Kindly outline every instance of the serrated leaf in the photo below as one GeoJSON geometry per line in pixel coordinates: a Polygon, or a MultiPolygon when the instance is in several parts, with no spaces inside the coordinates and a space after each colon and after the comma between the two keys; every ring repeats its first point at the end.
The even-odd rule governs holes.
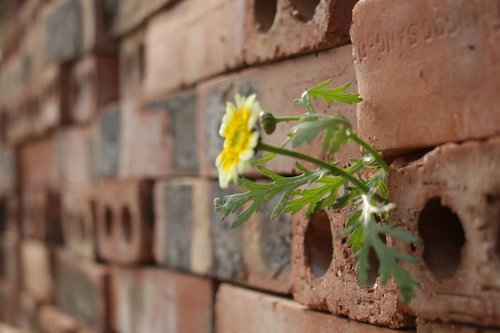
{"type": "Polygon", "coordinates": [[[319,98],[323,100],[328,105],[334,102],[339,102],[348,104],[352,104],[357,103],[362,101],[362,99],[358,93],[343,93],[350,87],[350,83],[334,88],[326,88],[331,84],[334,79],[329,79],[307,90],[307,93],[313,100],[319,98]]]}

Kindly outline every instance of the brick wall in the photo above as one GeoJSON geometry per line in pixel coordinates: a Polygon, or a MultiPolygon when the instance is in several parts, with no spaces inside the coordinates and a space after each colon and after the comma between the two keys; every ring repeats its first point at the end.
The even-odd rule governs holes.
{"type": "MultiPolygon", "coordinates": [[[[500,2],[496,0],[253,0],[0,0],[0,40],[2,44],[0,79],[0,332],[68,333],[245,332],[391,332],[398,329],[421,332],[500,332],[500,2]],[[278,114],[300,114],[301,109],[291,103],[305,89],[332,76],[339,83],[352,82],[352,91],[359,91],[365,101],[355,106],[316,106],[319,112],[347,116],[362,137],[377,147],[391,164],[389,175],[390,198],[397,206],[391,218],[403,228],[419,235],[423,241],[403,249],[421,257],[420,263],[406,267],[422,282],[412,303],[403,304],[394,281],[382,286],[374,273],[368,286],[359,286],[350,248],[334,235],[346,224],[345,211],[321,211],[309,217],[287,215],[269,224],[270,205],[239,229],[230,230],[213,210],[213,199],[239,189],[220,190],[214,161],[223,143],[218,133],[226,102],[236,93],[256,93],[264,108],[278,114]]],[[[268,167],[287,176],[296,172],[293,161],[277,158],[268,167]]],[[[360,154],[349,146],[336,156],[343,163],[360,154]]],[[[284,126],[264,140],[278,144],[289,129],[284,126]]],[[[322,154],[318,143],[299,148],[316,155],[322,154]]],[[[255,169],[246,174],[255,178],[255,169]]]]}

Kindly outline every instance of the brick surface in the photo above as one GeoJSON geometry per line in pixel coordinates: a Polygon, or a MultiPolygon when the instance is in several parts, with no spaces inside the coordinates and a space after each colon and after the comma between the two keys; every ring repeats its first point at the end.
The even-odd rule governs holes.
{"type": "MultiPolygon", "coordinates": [[[[300,213],[293,216],[293,257],[292,266],[294,299],[300,303],[316,309],[328,310],[336,314],[345,315],[352,319],[395,328],[410,326],[414,325],[414,318],[408,314],[409,310],[403,304],[395,284],[391,282],[382,286],[376,275],[376,270],[370,272],[371,280],[371,286],[362,286],[358,284],[353,254],[345,239],[336,239],[336,234],[341,231],[347,220],[345,212],[331,211],[320,211],[307,218],[300,213]]],[[[377,262],[372,262],[374,268],[377,262]]]]}
{"type": "Polygon", "coordinates": [[[224,284],[219,287],[216,298],[216,332],[224,333],[244,331],[250,333],[265,332],[288,333],[311,332],[369,332],[395,332],[389,329],[365,324],[320,312],[313,311],[290,300],[240,288],[228,284],[224,284]]]}
{"type": "Polygon", "coordinates": [[[148,97],[157,97],[170,92],[179,87],[193,84],[201,79],[221,73],[230,68],[234,68],[242,64],[243,58],[244,28],[243,26],[245,1],[216,0],[208,2],[201,0],[184,0],[177,5],[157,15],[149,22],[146,35],[146,71],[145,90],[148,97]]]}
{"type": "Polygon", "coordinates": [[[76,188],[67,190],[63,195],[62,202],[62,228],[65,247],[82,256],[89,259],[94,259],[96,256],[96,251],[95,204],[94,193],[85,189],[80,189],[76,188]]]}
{"type": "Polygon", "coordinates": [[[208,194],[211,188],[211,183],[205,180],[193,178],[180,178],[173,180],[159,182],[155,183],[155,258],[158,263],[171,267],[200,274],[210,274],[212,267],[211,226],[210,216],[212,209],[212,203],[208,194]]]}
{"type": "Polygon", "coordinates": [[[19,327],[25,332],[39,332],[39,325],[37,316],[37,312],[39,307],[35,299],[26,293],[21,293],[19,296],[19,311],[18,315],[19,321],[19,327]]]}
{"type": "Polygon", "coordinates": [[[13,325],[17,323],[18,301],[18,291],[15,287],[10,284],[6,283],[0,282],[0,322],[1,322],[13,325]]]}
{"type": "Polygon", "coordinates": [[[498,272],[498,237],[500,230],[497,221],[500,214],[499,175],[500,140],[496,138],[483,142],[468,142],[461,144],[449,144],[439,147],[420,158],[403,158],[393,163],[389,175],[389,200],[397,205],[391,220],[422,238],[422,243],[411,246],[406,245],[402,250],[423,257],[423,262],[417,265],[407,265],[410,273],[423,283],[416,289],[417,295],[410,305],[418,316],[430,320],[455,321],[488,326],[498,326],[500,322],[499,310],[500,303],[498,272]]]}
{"type": "Polygon", "coordinates": [[[24,186],[53,187],[58,185],[62,179],[62,163],[58,159],[58,149],[56,137],[50,136],[40,140],[30,142],[20,147],[18,151],[18,172],[19,184],[24,186]]]}
{"type": "MultiPolygon", "coordinates": [[[[300,97],[303,91],[333,76],[336,84],[353,83],[352,91],[356,91],[356,85],[352,61],[352,51],[350,46],[344,46],[336,49],[280,62],[272,65],[246,70],[236,74],[216,78],[202,83],[197,87],[199,100],[198,107],[197,132],[201,133],[198,138],[198,145],[200,153],[200,171],[203,176],[217,177],[217,170],[215,166],[215,160],[223,146],[223,140],[218,134],[225,110],[226,102],[233,99],[235,93],[247,95],[255,92],[263,109],[277,116],[292,115],[302,115],[306,110],[293,104],[293,100],[300,97]],[[303,68],[308,68],[308,74],[304,75],[303,68]]],[[[355,106],[338,104],[328,107],[319,101],[315,105],[317,112],[341,115],[347,117],[355,128],[356,123],[355,106]]],[[[277,172],[288,174],[295,173],[295,160],[279,156],[265,166],[277,172]]],[[[293,124],[280,124],[272,135],[262,134],[264,142],[275,145],[279,145],[286,139],[286,135],[291,129],[293,124]]],[[[358,149],[353,146],[349,146],[334,156],[344,164],[349,158],[356,156],[358,149]]],[[[297,149],[319,157],[324,155],[318,141],[297,149]]],[[[256,174],[255,169],[249,174],[256,174]]]]}
{"type": "Polygon", "coordinates": [[[17,234],[11,231],[8,231],[1,235],[1,242],[0,246],[1,250],[1,261],[0,259],[1,267],[1,278],[0,280],[12,286],[19,286],[21,275],[20,253],[19,238],[17,234]]]}
{"type": "Polygon", "coordinates": [[[352,8],[358,0],[318,0],[312,1],[290,0],[276,0],[272,1],[260,0],[247,0],[246,5],[245,38],[245,62],[250,64],[260,62],[268,61],[302,53],[316,51],[325,48],[349,44],[349,31],[352,15],[352,8]]]}
{"type": "Polygon", "coordinates": [[[109,34],[106,30],[105,15],[105,2],[97,0],[60,0],[52,2],[44,8],[44,15],[45,20],[43,30],[44,49],[50,59],[60,62],[65,62],[73,59],[89,51],[95,51],[101,53],[108,53],[113,51],[113,46],[109,38],[109,34]]]}
{"type": "Polygon", "coordinates": [[[98,120],[98,127],[96,137],[96,151],[95,159],[93,159],[93,172],[96,177],[100,179],[103,178],[116,177],[118,174],[120,154],[121,120],[121,114],[118,105],[112,104],[105,108],[98,120]]]}
{"type": "Polygon", "coordinates": [[[97,196],[97,248],[99,257],[109,262],[126,264],[152,261],[154,219],[153,204],[152,182],[126,181],[108,181],[99,185],[97,196]]]}
{"type": "Polygon", "coordinates": [[[17,327],[4,324],[0,324],[0,333],[21,333],[22,331],[18,328],[17,327]]]}
{"type": "Polygon", "coordinates": [[[113,272],[113,294],[115,319],[114,324],[114,329],[123,333],[147,332],[151,333],[190,332],[213,332],[212,326],[213,314],[213,285],[210,280],[159,269],[153,269],[115,268],[113,272]]]}
{"type": "Polygon", "coordinates": [[[49,303],[53,301],[54,295],[54,286],[53,281],[54,275],[54,264],[53,249],[50,247],[39,241],[22,241],[20,244],[20,254],[22,274],[21,277],[22,278],[23,290],[26,292],[38,302],[49,303]]]}
{"type": "Polygon", "coordinates": [[[423,5],[412,2],[362,0],[355,8],[351,35],[354,46],[354,58],[360,93],[364,100],[358,107],[360,134],[379,149],[389,151],[400,151],[435,146],[446,142],[488,137],[500,134],[499,90],[500,60],[498,25],[499,2],[492,0],[481,0],[464,3],[458,0],[428,1],[423,5]],[[381,15],[392,19],[381,20],[381,15]]]}
{"type": "Polygon", "coordinates": [[[62,230],[60,217],[61,213],[61,201],[60,194],[56,191],[37,188],[27,188],[23,191],[22,198],[22,218],[21,231],[24,238],[36,239],[47,242],[58,244],[62,242],[62,230]]]}
{"type": "Polygon", "coordinates": [[[59,250],[57,254],[56,263],[56,276],[55,283],[57,304],[63,310],[76,319],[99,331],[105,331],[109,329],[111,316],[110,301],[110,278],[106,267],[85,259],[63,250],[59,250]]]}
{"type": "Polygon", "coordinates": [[[292,223],[290,215],[282,215],[271,221],[270,217],[278,198],[276,197],[264,205],[260,212],[256,213],[244,224],[244,260],[248,273],[247,284],[257,288],[279,293],[291,293],[292,289],[291,264],[292,230],[292,223]]]}
{"type": "Polygon", "coordinates": [[[16,167],[15,153],[12,149],[8,149],[0,145],[0,194],[5,194],[8,192],[13,190],[15,183],[17,170],[16,167]]]}
{"type": "Polygon", "coordinates": [[[38,319],[41,330],[41,333],[78,333],[78,325],[76,321],[68,315],[57,308],[53,306],[44,306],[39,309],[38,315],[38,319]]]}
{"type": "Polygon", "coordinates": [[[106,56],[90,54],[79,60],[71,69],[69,81],[69,107],[66,116],[68,120],[77,123],[87,123],[96,117],[96,116],[106,104],[115,101],[118,96],[118,59],[116,56],[104,55],[106,56]]]}
{"type": "Polygon", "coordinates": [[[500,329],[495,329],[493,328],[489,329],[467,325],[452,323],[445,323],[434,321],[428,321],[421,319],[417,319],[417,333],[493,333],[500,332],[500,329]]]}
{"type": "Polygon", "coordinates": [[[151,1],[129,0],[122,0],[117,3],[116,13],[112,23],[112,33],[116,36],[122,36],[145,22],[155,12],[159,9],[167,5],[175,3],[176,0],[155,0],[151,1]]]}

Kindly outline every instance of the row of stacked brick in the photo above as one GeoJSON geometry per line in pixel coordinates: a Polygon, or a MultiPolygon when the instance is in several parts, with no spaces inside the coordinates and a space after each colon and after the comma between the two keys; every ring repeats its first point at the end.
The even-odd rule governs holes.
{"type": "MultiPolygon", "coordinates": [[[[500,260],[499,142],[500,118],[497,105],[500,77],[499,23],[500,8],[495,0],[479,0],[465,4],[457,0],[416,2],[389,0],[362,0],[357,4],[351,34],[354,45],[346,45],[353,1],[329,0],[165,1],[27,0],[16,17],[24,31],[18,45],[12,46],[0,68],[2,136],[0,179],[2,226],[0,320],[29,332],[304,332],[389,331],[393,328],[416,327],[420,332],[493,330],[500,325],[500,301],[498,279],[500,260]],[[256,93],[263,107],[276,115],[300,114],[303,110],[291,103],[304,89],[330,77],[341,83],[350,81],[366,100],[358,106],[317,106],[319,112],[347,116],[364,137],[393,160],[389,176],[390,197],[398,206],[391,217],[400,227],[418,234],[424,242],[406,247],[385,239],[403,250],[423,257],[421,264],[407,267],[422,283],[413,302],[403,305],[394,282],[381,286],[376,277],[377,260],[373,257],[371,286],[359,286],[349,245],[334,236],[345,224],[345,212],[321,211],[307,218],[299,215],[268,222],[271,204],[240,229],[229,230],[213,210],[213,199],[231,193],[218,188],[214,162],[223,141],[217,136],[226,102],[236,93],[256,93]],[[318,52],[289,59],[281,59],[312,51],[318,52]],[[352,320],[314,310],[326,310],[352,320]]],[[[292,160],[277,158],[268,167],[286,176],[297,172],[292,160]]],[[[336,156],[344,164],[361,153],[349,146],[336,156]]],[[[263,139],[279,145],[290,128],[284,127],[263,139]]],[[[321,156],[320,144],[310,144],[299,149],[321,156]]],[[[258,175],[253,169],[245,175],[254,178],[258,175]]]]}

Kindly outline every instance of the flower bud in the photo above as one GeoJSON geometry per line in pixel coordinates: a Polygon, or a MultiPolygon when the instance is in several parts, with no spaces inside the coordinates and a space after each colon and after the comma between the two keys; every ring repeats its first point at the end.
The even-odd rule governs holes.
{"type": "Polygon", "coordinates": [[[262,128],[266,134],[272,134],[274,131],[276,127],[277,121],[275,117],[270,113],[262,111],[261,110],[259,117],[260,124],[262,128]]]}

